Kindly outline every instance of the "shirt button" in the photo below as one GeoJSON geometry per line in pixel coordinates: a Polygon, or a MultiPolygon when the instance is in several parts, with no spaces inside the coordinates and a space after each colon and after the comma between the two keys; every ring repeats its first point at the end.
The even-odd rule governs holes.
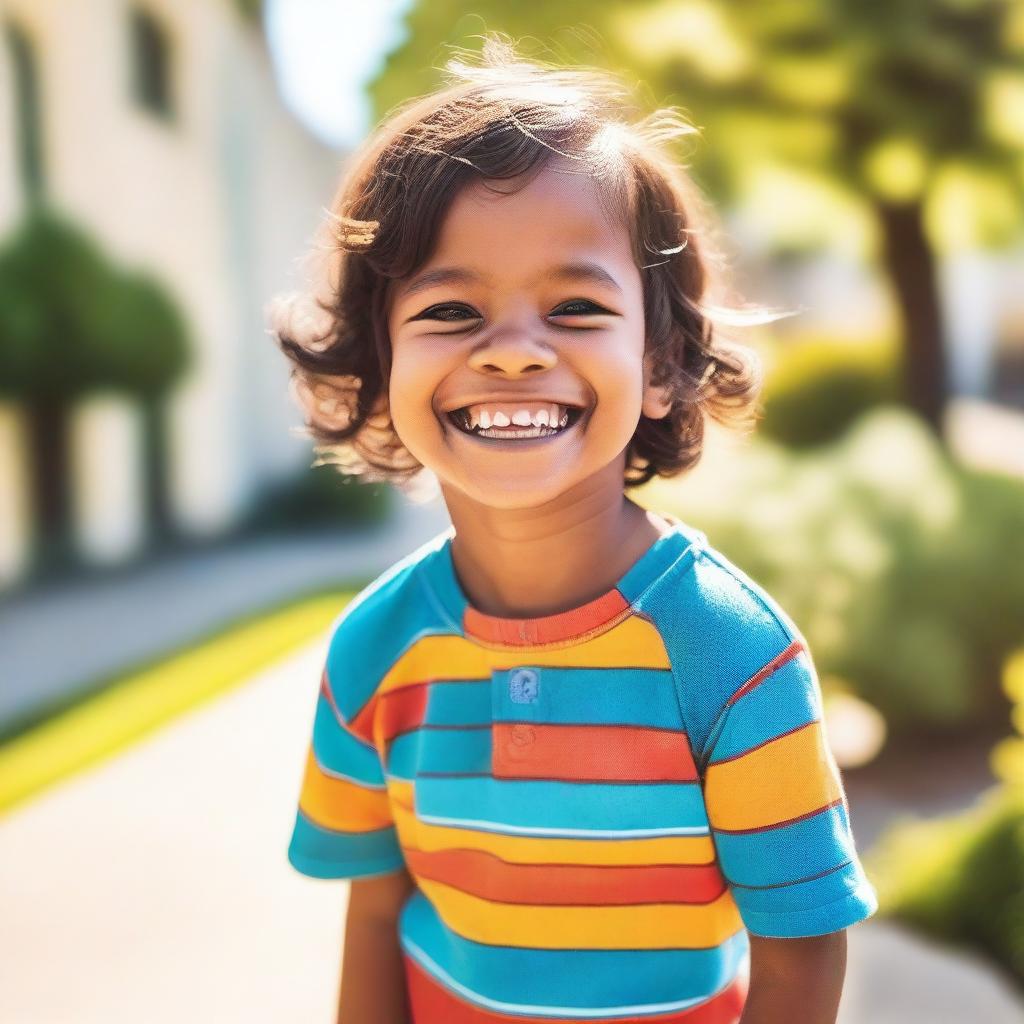
{"type": "Polygon", "coordinates": [[[509,692],[511,700],[516,703],[536,703],[538,691],[538,675],[536,671],[525,668],[514,670],[509,679],[509,692]]]}
{"type": "Polygon", "coordinates": [[[516,724],[511,731],[511,739],[513,744],[520,747],[524,747],[534,742],[535,735],[533,728],[528,725],[516,724]]]}

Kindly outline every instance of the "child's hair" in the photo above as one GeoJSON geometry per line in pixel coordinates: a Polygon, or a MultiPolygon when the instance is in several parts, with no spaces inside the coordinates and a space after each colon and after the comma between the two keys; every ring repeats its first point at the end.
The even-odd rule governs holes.
{"type": "Polygon", "coordinates": [[[724,425],[743,428],[755,422],[762,375],[757,351],[719,337],[716,323],[757,324],[777,317],[711,305],[712,269],[725,265],[710,236],[711,212],[690,179],[663,149],[664,141],[698,132],[671,107],[630,123],[622,118],[634,112],[626,89],[608,72],[582,67],[557,67],[521,59],[503,34],[488,33],[477,65],[453,57],[446,64],[448,84],[438,91],[406,102],[390,113],[351,158],[312,254],[319,270],[308,291],[277,298],[270,310],[272,331],[292,364],[292,389],[304,412],[307,434],[314,438],[318,465],[329,464],[370,481],[389,481],[415,495],[422,467],[394,432],[388,409],[391,346],[387,326],[388,284],[413,273],[429,259],[444,215],[460,190],[470,182],[531,177],[557,155],[575,161],[599,183],[602,206],[628,227],[643,286],[646,348],[652,357],[652,384],[670,388],[671,412],[662,420],[642,416],[627,451],[624,487],[640,485],[656,475],[673,476],[696,464],[701,454],[705,413],[724,425]]]}

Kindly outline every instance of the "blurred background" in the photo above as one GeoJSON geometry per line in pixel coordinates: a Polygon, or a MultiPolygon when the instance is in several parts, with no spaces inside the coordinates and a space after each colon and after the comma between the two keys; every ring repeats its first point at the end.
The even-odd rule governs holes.
{"type": "Polygon", "coordinates": [[[348,0],[4,0],[0,7],[0,609],[0,1009],[2,1021],[332,1020],[347,886],[298,877],[285,861],[327,628],[352,593],[449,523],[440,500],[414,505],[394,491],[315,468],[263,310],[273,295],[304,285],[300,266],[352,148],[395,103],[437,87],[451,46],[478,50],[480,32],[507,31],[527,57],[608,67],[635,81],[648,108],[676,104],[702,131],[678,156],[719,212],[738,296],[797,314],[732,335],[760,351],[767,371],[763,420],[752,438],[710,431],[703,461],[681,480],[653,482],[633,495],[704,530],[712,543],[776,597],[807,637],[821,677],[830,741],[842,769],[859,850],[883,904],[877,917],[852,930],[842,1022],[1020,1021],[1024,1003],[1024,5],[1013,0],[645,0],[599,3],[576,0],[348,0]]]}

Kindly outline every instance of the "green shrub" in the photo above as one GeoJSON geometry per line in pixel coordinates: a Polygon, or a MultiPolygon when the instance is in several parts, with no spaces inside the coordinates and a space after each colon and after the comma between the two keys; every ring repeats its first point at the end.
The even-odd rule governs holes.
{"type": "Polygon", "coordinates": [[[653,481],[645,493],[645,504],[665,508],[706,531],[711,542],[778,600],[807,638],[822,676],[834,675],[885,715],[891,735],[938,735],[1003,725],[1008,705],[999,683],[1001,663],[1024,639],[1024,507],[1024,484],[1017,480],[973,472],[953,463],[926,426],[904,408],[884,407],[865,415],[838,443],[799,454],[759,439],[730,454],[708,485],[688,487],[685,481],[653,481]]]}
{"type": "Polygon", "coordinates": [[[151,397],[164,395],[185,373],[190,362],[188,328],[171,296],[150,276],[114,266],[90,236],[58,212],[33,208],[0,247],[0,395],[29,400],[70,399],[86,392],[111,389],[151,397]]]}
{"type": "Polygon", "coordinates": [[[1004,738],[994,748],[991,761],[994,774],[1009,784],[1018,786],[1024,791],[1024,646],[1009,658],[1004,668],[1003,677],[1004,690],[1011,701],[1013,705],[1010,717],[1016,735],[1004,738]]]}
{"type": "Polygon", "coordinates": [[[992,789],[967,813],[931,821],[901,820],[864,856],[865,868],[879,891],[880,912],[895,917],[939,940],[974,949],[1006,969],[1019,985],[1024,986],[1024,787],[1009,786],[992,789]]]}
{"type": "Polygon", "coordinates": [[[331,468],[317,468],[301,472],[294,479],[267,490],[246,525],[251,530],[284,530],[307,527],[328,527],[348,524],[367,524],[384,521],[390,511],[393,497],[389,484],[364,484],[351,476],[344,476],[331,468]]]}
{"type": "Polygon", "coordinates": [[[864,857],[865,867],[878,889],[881,913],[892,916],[938,940],[964,946],[982,954],[1006,970],[1015,981],[1024,988],[1024,739],[1024,647],[1009,656],[1002,670],[1003,689],[1015,704],[1011,717],[1017,735],[1000,741],[993,752],[992,765],[1003,784],[990,790],[967,812],[934,820],[900,819],[864,857]]]}
{"type": "Polygon", "coordinates": [[[765,436],[792,447],[809,447],[835,440],[859,417],[873,407],[896,401],[899,394],[897,348],[889,342],[803,341],[782,346],[774,365],[766,377],[763,397],[764,417],[759,428],[765,436]]]}

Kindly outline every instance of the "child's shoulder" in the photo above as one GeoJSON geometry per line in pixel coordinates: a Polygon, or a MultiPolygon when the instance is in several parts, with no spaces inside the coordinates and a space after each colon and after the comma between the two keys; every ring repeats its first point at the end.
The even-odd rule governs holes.
{"type": "Polygon", "coordinates": [[[334,692],[343,713],[357,709],[370,698],[383,676],[404,650],[419,637],[443,627],[420,569],[438,554],[448,537],[444,530],[390,566],[354,595],[335,618],[328,629],[327,668],[334,692]]]}
{"type": "Polygon", "coordinates": [[[798,628],[776,598],[708,541],[706,533],[689,528],[688,534],[692,540],[690,558],[679,560],[645,598],[645,610],[668,632],[692,637],[699,636],[708,644],[734,644],[759,637],[770,645],[782,642],[783,646],[800,635],[798,628]]]}
{"type": "Polygon", "coordinates": [[[704,534],[698,534],[691,557],[680,561],[641,598],[640,610],[654,623],[664,643],[675,680],[683,714],[698,750],[722,709],[747,681],[773,664],[794,642],[805,648],[805,642],[793,620],[769,592],[710,543],[704,534]]]}

